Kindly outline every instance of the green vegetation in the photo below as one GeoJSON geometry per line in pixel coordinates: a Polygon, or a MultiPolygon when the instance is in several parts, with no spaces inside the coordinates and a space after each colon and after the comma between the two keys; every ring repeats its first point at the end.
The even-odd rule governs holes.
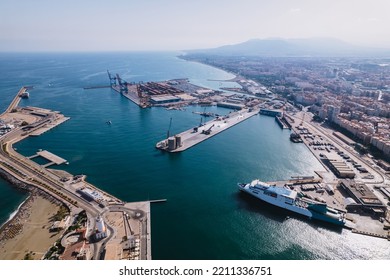
{"type": "Polygon", "coordinates": [[[64,251],[65,249],[61,244],[60,240],[57,240],[54,244],[47,252],[44,257],[44,259],[54,260],[58,260],[60,254],[61,255],[64,251]]]}
{"type": "Polygon", "coordinates": [[[60,207],[60,208],[54,216],[55,217],[53,217],[55,221],[60,221],[66,217],[68,214],[69,216],[69,212],[67,208],[63,206],[60,207]]]}
{"type": "Polygon", "coordinates": [[[69,227],[67,231],[68,232],[74,231],[81,228],[80,224],[76,224],[69,226],[69,227]]]}
{"type": "Polygon", "coordinates": [[[87,222],[87,218],[86,211],[84,210],[80,212],[77,217],[75,222],[79,224],[82,224],[87,222]]]}
{"type": "Polygon", "coordinates": [[[87,222],[87,218],[86,211],[84,210],[79,213],[74,221],[74,223],[70,226],[68,228],[65,232],[64,235],[72,231],[74,231],[81,228],[87,222]]]}

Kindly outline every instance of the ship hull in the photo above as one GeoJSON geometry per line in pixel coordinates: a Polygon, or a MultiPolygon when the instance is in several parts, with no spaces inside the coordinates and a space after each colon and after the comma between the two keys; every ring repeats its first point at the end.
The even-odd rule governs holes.
{"type": "Polygon", "coordinates": [[[288,204],[283,201],[283,198],[278,200],[271,196],[265,195],[263,191],[259,190],[251,190],[251,189],[239,186],[240,190],[253,196],[267,203],[287,210],[304,216],[310,218],[312,217],[312,213],[304,207],[300,207],[294,204],[288,204]]]}
{"type": "Polygon", "coordinates": [[[249,184],[238,184],[239,190],[257,198],[267,203],[272,205],[306,217],[315,220],[319,220],[339,226],[344,226],[345,222],[343,214],[335,210],[332,210],[326,206],[326,204],[319,205],[308,201],[304,201],[297,197],[297,193],[282,187],[271,186],[256,180],[249,184]]]}

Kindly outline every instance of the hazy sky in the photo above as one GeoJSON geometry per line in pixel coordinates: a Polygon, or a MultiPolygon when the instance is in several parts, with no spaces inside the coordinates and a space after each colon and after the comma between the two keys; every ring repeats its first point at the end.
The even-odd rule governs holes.
{"type": "Polygon", "coordinates": [[[205,0],[137,0],[93,0],[0,0],[0,51],[70,51],[149,50],[176,50],[214,47],[242,42],[250,39],[276,37],[286,38],[331,37],[341,39],[355,44],[390,48],[390,0],[205,0]]]}

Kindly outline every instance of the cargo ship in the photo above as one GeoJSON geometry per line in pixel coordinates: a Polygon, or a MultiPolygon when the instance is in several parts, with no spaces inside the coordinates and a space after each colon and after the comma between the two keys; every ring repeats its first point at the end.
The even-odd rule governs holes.
{"type": "Polygon", "coordinates": [[[299,193],[287,187],[270,185],[257,179],[249,183],[239,183],[238,185],[240,190],[249,194],[263,201],[273,205],[307,217],[311,219],[319,220],[340,226],[345,226],[345,213],[339,210],[330,207],[325,203],[319,202],[302,197],[299,193]]]}

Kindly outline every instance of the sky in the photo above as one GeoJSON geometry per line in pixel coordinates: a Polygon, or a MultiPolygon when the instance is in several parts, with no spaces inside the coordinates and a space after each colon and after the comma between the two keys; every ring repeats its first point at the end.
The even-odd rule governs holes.
{"type": "Polygon", "coordinates": [[[181,50],[209,48],[238,43],[257,38],[336,38],[356,45],[386,48],[390,48],[390,0],[215,0],[104,0],[0,0],[0,51],[124,51],[181,50]]]}

